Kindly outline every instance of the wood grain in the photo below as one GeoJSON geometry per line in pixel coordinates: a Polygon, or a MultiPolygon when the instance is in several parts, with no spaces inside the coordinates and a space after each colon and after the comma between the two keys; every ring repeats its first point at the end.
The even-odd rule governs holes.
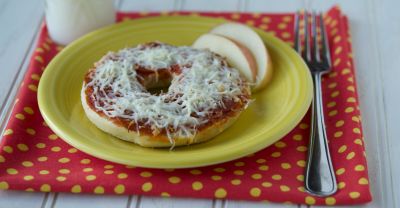
{"type": "MultiPolygon", "coordinates": [[[[22,0],[18,1],[0,1],[0,28],[2,28],[0,34],[0,64],[1,68],[0,85],[0,101],[2,108],[10,106],[5,102],[7,96],[12,97],[15,93],[17,89],[9,90],[13,83],[19,83],[22,77],[23,73],[26,69],[28,65],[28,60],[33,51],[32,48],[34,44],[38,27],[43,15],[43,5],[37,2],[26,0],[22,0]]],[[[42,193],[35,193],[15,191],[0,191],[0,207],[14,208],[21,207],[41,207],[46,194],[42,193]]],[[[3,113],[0,111],[0,120],[3,119],[3,113]]]]}
{"type": "Polygon", "coordinates": [[[0,34],[0,65],[2,69],[3,76],[0,77],[0,101],[4,100],[7,91],[12,81],[12,79],[21,67],[28,51],[29,51],[29,47],[41,20],[43,13],[43,4],[26,0],[24,1],[0,1],[0,28],[2,28],[0,34]]]}
{"type": "Polygon", "coordinates": [[[103,195],[81,194],[58,193],[55,200],[51,203],[46,204],[53,204],[48,208],[53,207],[60,208],[81,207],[88,208],[92,207],[101,208],[108,208],[112,207],[119,208],[123,208],[127,207],[129,202],[133,201],[136,202],[136,200],[132,200],[128,202],[128,196],[103,195]]]}
{"type": "MultiPolygon", "coordinates": [[[[382,129],[387,136],[387,140],[385,148],[380,149],[390,154],[386,158],[382,158],[386,166],[382,169],[385,174],[381,176],[384,181],[384,186],[388,186],[388,190],[384,194],[383,201],[387,201],[386,207],[400,207],[400,164],[398,160],[400,157],[400,141],[398,138],[400,134],[400,130],[399,126],[400,120],[400,112],[399,108],[400,102],[400,98],[398,90],[400,89],[399,80],[398,76],[400,75],[399,65],[400,53],[400,24],[396,23],[400,18],[400,12],[396,9],[400,7],[400,2],[380,1],[379,3],[371,0],[371,6],[376,11],[375,15],[371,15],[373,28],[375,24],[377,57],[380,59],[377,70],[382,74],[379,78],[377,89],[383,96],[383,101],[384,111],[380,112],[382,125],[387,128],[382,129]],[[389,188],[391,188],[391,193],[389,188]]],[[[381,139],[378,137],[375,139],[379,142],[381,139]]]]}

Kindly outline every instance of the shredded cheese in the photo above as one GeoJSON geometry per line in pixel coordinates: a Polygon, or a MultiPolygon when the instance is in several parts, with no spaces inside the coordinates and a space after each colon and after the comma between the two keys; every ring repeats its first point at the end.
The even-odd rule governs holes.
{"type": "MultiPolygon", "coordinates": [[[[110,52],[95,64],[96,68],[90,75],[90,82],[84,84],[84,90],[91,86],[93,90],[91,97],[97,110],[112,118],[117,117],[131,120],[136,123],[140,122],[150,126],[156,136],[163,128],[172,143],[174,138],[193,138],[197,131],[197,127],[208,122],[209,115],[213,110],[225,108],[223,100],[230,100],[234,102],[243,102],[240,97],[248,87],[248,83],[243,80],[236,69],[230,68],[226,63],[224,59],[207,50],[194,49],[190,47],[177,47],[160,43],[155,47],[146,47],[146,45],[140,45],[134,48],[126,48],[116,52],[110,52]],[[139,65],[147,69],[156,72],[160,69],[168,69],[177,63],[181,68],[181,73],[172,73],[172,80],[167,92],[156,95],[149,93],[144,86],[139,83],[138,78],[145,79],[138,74],[134,66],[139,65]]],[[[245,100],[245,108],[250,100],[245,100]]],[[[140,133],[140,126],[136,131],[140,133]]]]}

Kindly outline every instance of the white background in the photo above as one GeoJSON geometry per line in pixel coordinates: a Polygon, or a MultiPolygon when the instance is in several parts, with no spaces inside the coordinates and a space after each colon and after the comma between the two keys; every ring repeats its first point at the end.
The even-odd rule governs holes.
{"type": "MultiPolygon", "coordinates": [[[[297,0],[164,0],[121,0],[116,2],[118,9],[126,11],[157,11],[174,10],[225,11],[292,12],[302,8],[311,8],[319,10],[325,10],[336,4],[340,5],[345,14],[349,16],[352,35],[357,79],[366,145],[371,185],[374,201],[366,207],[400,207],[400,162],[396,159],[400,158],[400,126],[400,110],[396,109],[400,104],[400,66],[400,0],[385,0],[381,1],[367,0],[297,0]]],[[[35,44],[37,31],[44,15],[44,2],[40,0],[0,0],[0,102],[4,113],[17,89],[18,84],[26,69],[32,49],[35,44]]],[[[32,193],[13,191],[0,191],[0,208],[25,207],[34,208],[38,207],[50,208],[83,207],[87,208],[96,207],[130,208],[137,207],[244,207],[307,207],[298,205],[286,205],[217,200],[177,199],[178,198],[164,199],[156,197],[132,196],[111,196],[77,195],[62,193],[32,193]]]]}

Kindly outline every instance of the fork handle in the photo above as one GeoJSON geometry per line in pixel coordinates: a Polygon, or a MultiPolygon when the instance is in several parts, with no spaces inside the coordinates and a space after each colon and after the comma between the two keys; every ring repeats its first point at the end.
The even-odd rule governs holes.
{"type": "Polygon", "coordinates": [[[312,113],[310,133],[310,142],[308,152],[308,159],[305,177],[305,190],[311,194],[319,196],[328,196],[334,194],[337,190],[336,180],[331,160],[329,151],[323,112],[323,105],[321,85],[321,78],[322,74],[317,72],[318,73],[313,73],[314,93],[314,98],[312,104],[312,113]]]}

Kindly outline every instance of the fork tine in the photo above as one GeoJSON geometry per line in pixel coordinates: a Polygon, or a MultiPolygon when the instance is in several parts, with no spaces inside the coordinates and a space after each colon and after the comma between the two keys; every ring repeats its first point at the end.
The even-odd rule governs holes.
{"type": "Polygon", "coordinates": [[[294,42],[295,50],[299,53],[301,53],[301,45],[300,28],[300,23],[299,25],[300,21],[300,11],[298,11],[295,15],[295,23],[294,27],[295,33],[295,44],[294,42]]]}
{"type": "Polygon", "coordinates": [[[304,54],[305,54],[304,56],[307,61],[309,61],[311,60],[310,45],[309,29],[308,24],[308,13],[306,9],[304,12],[304,33],[305,39],[304,50],[305,48],[304,54]]]}
{"type": "Polygon", "coordinates": [[[330,52],[327,35],[326,28],[324,22],[322,13],[320,13],[319,16],[320,19],[319,20],[321,30],[322,48],[322,54],[321,56],[323,61],[327,63],[328,63],[329,67],[331,67],[331,59],[330,52]]]}
{"type": "Polygon", "coordinates": [[[312,58],[316,60],[316,61],[320,61],[320,57],[318,41],[317,22],[316,24],[317,17],[315,16],[317,16],[315,11],[313,11],[312,14],[312,21],[311,34],[313,41],[312,45],[312,49],[311,54],[312,52],[312,58]]]}

